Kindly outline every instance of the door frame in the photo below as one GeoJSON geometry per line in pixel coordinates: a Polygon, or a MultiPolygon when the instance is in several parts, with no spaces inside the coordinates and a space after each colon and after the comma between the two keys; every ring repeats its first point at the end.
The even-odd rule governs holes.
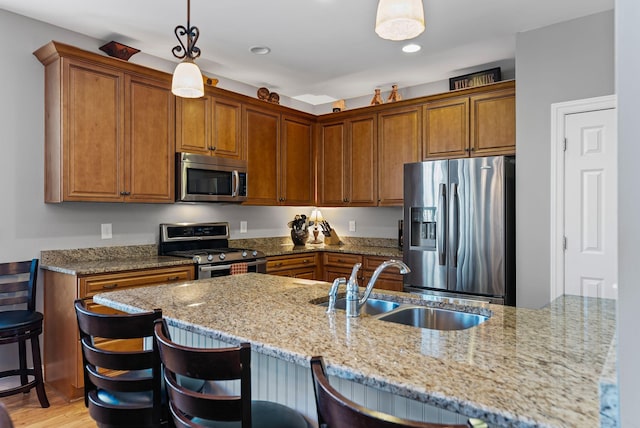
{"type": "Polygon", "coordinates": [[[604,96],[551,104],[551,166],[550,171],[551,175],[550,186],[550,302],[564,293],[564,279],[565,267],[563,241],[564,235],[564,179],[565,175],[564,154],[565,124],[565,116],[571,114],[610,109],[615,109],[617,104],[616,94],[604,96]]]}

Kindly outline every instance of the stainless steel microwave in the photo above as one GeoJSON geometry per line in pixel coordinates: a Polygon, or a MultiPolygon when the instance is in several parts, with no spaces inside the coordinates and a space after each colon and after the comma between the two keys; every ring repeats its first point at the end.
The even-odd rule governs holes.
{"type": "Polygon", "coordinates": [[[244,202],[247,197],[247,161],[187,153],[176,153],[176,200],[187,202],[244,202]]]}

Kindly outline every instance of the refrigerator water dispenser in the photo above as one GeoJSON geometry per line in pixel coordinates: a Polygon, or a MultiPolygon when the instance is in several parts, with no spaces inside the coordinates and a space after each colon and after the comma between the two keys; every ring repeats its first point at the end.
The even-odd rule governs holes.
{"type": "Polygon", "coordinates": [[[411,207],[411,236],[410,246],[414,248],[429,251],[436,251],[437,234],[436,207],[411,207]]]}

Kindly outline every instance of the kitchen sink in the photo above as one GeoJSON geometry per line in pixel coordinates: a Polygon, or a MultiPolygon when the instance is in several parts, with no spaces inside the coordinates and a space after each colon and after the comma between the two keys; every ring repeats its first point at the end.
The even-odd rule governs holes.
{"type": "Polygon", "coordinates": [[[387,321],[410,326],[438,330],[462,330],[476,326],[486,321],[488,317],[481,315],[443,309],[419,306],[408,306],[396,310],[378,317],[379,320],[387,321]]]}
{"type": "MultiPolygon", "coordinates": [[[[360,310],[361,314],[376,315],[388,312],[399,307],[400,305],[399,303],[390,301],[372,298],[368,298],[364,306],[360,310]]],[[[340,298],[336,300],[335,308],[345,310],[346,308],[346,298],[340,298]]],[[[322,306],[328,306],[328,302],[324,302],[319,304],[322,306]]]]}

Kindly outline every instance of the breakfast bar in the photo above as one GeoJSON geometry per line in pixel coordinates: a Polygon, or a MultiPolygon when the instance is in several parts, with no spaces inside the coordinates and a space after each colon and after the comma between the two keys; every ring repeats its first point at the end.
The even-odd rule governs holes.
{"type": "Polygon", "coordinates": [[[600,426],[599,380],[615,334],[615,304],[614,300],[563,296],[542,309],[534,310],[459,300],[426,299],[418,295],[387,291],[382,295],[374,291],[371,297],[473,313],[489,316],[482,324],[464,330],[446,331],[418,328],[380,320],[365,314],[357,318],[347,318],[341,309],[330,315],[320,303],[328,300],[330,283],[250,273],[104,293],[93,296],[96,303],[131,313],[161,308],[179,341],[205,346],[251,342],[254,372],[272,381],[254,388],[254,397],[270,393],[288,395],[269,398],[295,401],[308,418],[314,419],[313,392],[308,381],[309,359],[316,354],[324,357],[329,375],[339,384],[348,382],[354,400],[362,396],[362,404],[402,416],[411,416],[414,405],[426,405],[459,415],[483,419],[491,426],[548,427],[600,426]],[[283,392],[274,390],[279,378],[288,379],[283,392]],[[373,393],[387,394],[383,400],[373,393]],[[396,399],[408,402],[398,406],[396,399]],[[261,356],[272,362],[262,362],[261,356]]]}

